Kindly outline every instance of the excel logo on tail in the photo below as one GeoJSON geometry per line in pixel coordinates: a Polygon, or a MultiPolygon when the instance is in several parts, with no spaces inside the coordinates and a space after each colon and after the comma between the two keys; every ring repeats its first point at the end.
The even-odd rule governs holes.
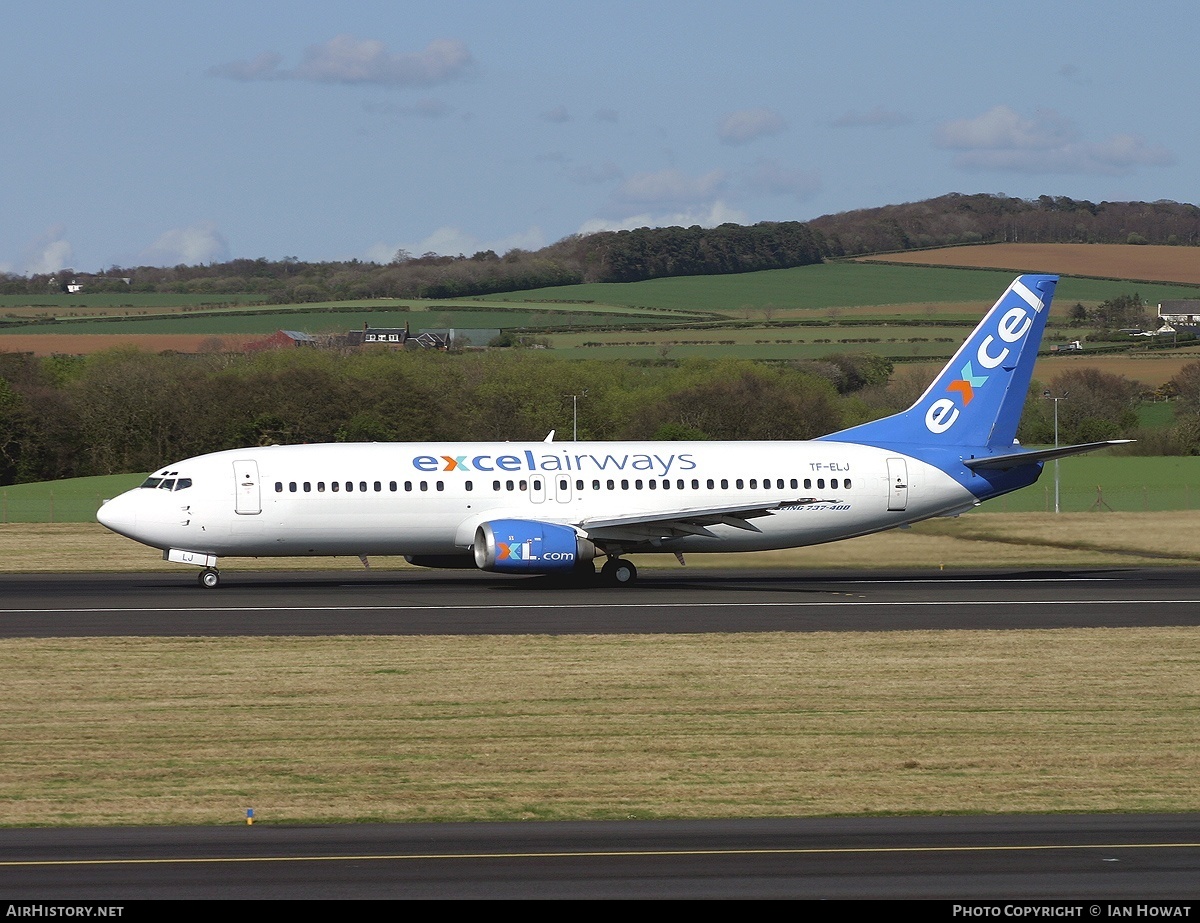
{"type": "Polygon", "coordinates": [[[1009,359],[1013,346],[1027,334],[1033,325],[1033,313],[1041,312],[1043,305],[1041,299],[1023,284],[1018,281],[1012,286],[990,314],[999,317],[993,329],[983,328],[977,330],[974,339],[978,339],[978,345],[974,353],[958,371],[958,377],[950,381],[944,389],[950,396],[942,397],[932,403],[925,414],[925,424],[930,433],[941,434],[950,429],[962,413],[987,385],[991,370],[998,368],[1009,359]],[[1022,303],[1002,309],[1014,294],[1022,303]]]}

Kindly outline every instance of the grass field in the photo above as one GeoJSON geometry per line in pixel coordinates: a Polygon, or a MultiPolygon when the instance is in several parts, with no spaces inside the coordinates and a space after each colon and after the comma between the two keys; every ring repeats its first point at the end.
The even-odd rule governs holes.
{"type": "Polygon", "coordinates": [[[240,823],[252,807],[258,823],[733,817],[930,813],[1192,811],[1200,809],[1200,748],[1195,731],[1200,640],[1193,629],[674,635],[351,638],[30,639],[1,641],[0,825],[240,823]]]}

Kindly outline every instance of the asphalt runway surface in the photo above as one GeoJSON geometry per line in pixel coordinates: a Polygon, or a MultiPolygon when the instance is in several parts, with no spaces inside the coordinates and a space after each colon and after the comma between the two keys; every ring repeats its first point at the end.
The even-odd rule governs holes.
{"type": "Polygon", "coordinates": [[[370,635],[761,632],[766,631],[850,631],[1179,626],[1200,625],[1200,570],[1187,568],[1085,569],[1066,571],[793,572],[682,569],[644,572],[635,586],[582,588],[547,578],[509,578],[474,572],[225,572],[219,589],[200,589],[193,572],[169,570],[152,574],[3,576],[0,580],[0,637],[370,635]]]}
{"type": "Polygon", "coordinates": [[[1095,902],[1189,900],[1196,897],[1200,878],[1200,818],[1151,815],[1099,817],[1074,816],[805,819],[698,821],[373,825],[363,826],[8,830],[0,832],[0,906],[4,900],[93,900],[114,904],[133,899],[398,899],[693,899],[802,898],[814,899],[1067,900],[1084,903],[1083,917],[1095,902]]]}
{"type": "MultiPolygon", "coordinates": [[[[924,898],[944,900],[1061,900],[1081,902],[1080,916],[1109,916],[1109,901],[1189,901],[1200,897],[1200,814],[1094,816],[798,819],[637,822],[360,825],[339,826],[0,830],[0,900],[134,900],[152,898],[609,898],[924,898]]],[[[503,578],[471,572],[225,572],[219,590],[198,588],[193,572],[0,576],[0,637],[225,636],[838,631],[1194,626],[1200,623],[1200,571],[1185,568],[967,572],[837,572],[719,571],[694,569],[644,571],[636,587],[575,587],[542,578],[503,578]]]]}

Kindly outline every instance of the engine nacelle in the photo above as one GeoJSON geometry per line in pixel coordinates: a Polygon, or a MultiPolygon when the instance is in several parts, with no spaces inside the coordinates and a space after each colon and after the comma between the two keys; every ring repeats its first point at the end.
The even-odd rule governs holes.
{"type": "Polygon", "coordinates": [[[482,570],[509,573],[551,573],[571,570],[579,564],[591,561],[596,555],[595,545],[568,526],[525,520],[498,520],[481,524],[477,529],[472,547],[476,565],[482,570]]]}

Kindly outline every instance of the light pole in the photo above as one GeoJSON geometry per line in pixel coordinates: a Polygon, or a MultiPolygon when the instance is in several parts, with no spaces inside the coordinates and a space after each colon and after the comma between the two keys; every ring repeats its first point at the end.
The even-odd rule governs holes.
{"type": "MultiPolygon", "coordinates": [[[[1058,421],[1058,404],[1060,400],[1065,400],[1070,392],[1066,392],[1060,397],[1053,396],[1049,390],[1044,390],[1042,398],[1054,401],[1054,445],[1056,450],[1059,446],[1058,421]]],[[[1056,456],[1054,463],[1055,501],[1054,510],[1057,515],[1060,511],[1060,491],[1059,468],[1059,460],[1056,456]]]]}
{"type": "Polygon", "coordinates": [[[586,397],[588,393],[587,389],[583,389],[580,395],[572,394],[573,416],[573,441],[578,441],[578,398],[581,396],[586,397]]]}

